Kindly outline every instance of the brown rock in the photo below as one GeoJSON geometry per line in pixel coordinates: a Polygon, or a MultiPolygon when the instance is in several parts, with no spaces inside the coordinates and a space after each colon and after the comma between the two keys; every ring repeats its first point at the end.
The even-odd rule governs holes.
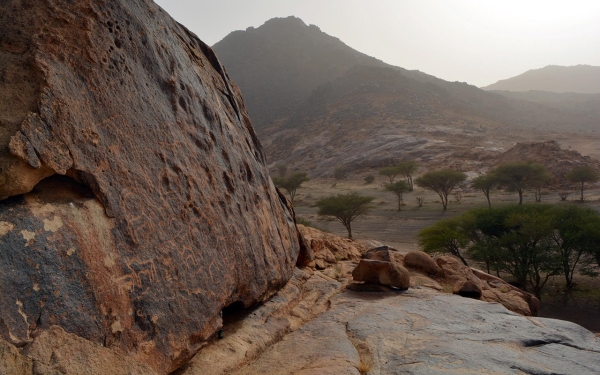
{"type": "Polygon", "coordinates": [[[415,270],[423,273],[427,275],[435,277],[442,276],[443,272],[442,270],[431,257],[430,255],[422,251],[412,251],[404,256],[403,262],[405,267],[411,270],[415,270]]]}
{"type": "Polygon", "coordinates": [[[31,375],[32,373],[33,364],[31,359],[20,354],[17,348],[13,345],[5,341],[0,338],[0,374],[13,375],[31,375]]]}
{"type": "Polygon", "coordinates": [[[435,258],[435,262],[443,269],[443,276],[442,283],[451,286],[455,291],[458,285],[462,286],[463,284],[470,283],[476,286],[481,291],[480,298],[485,301],[502,303],[508,310],[527,316],[537,315],[539,301],[534,296],[515,287],[507,283],[503,280],[479,270],[464,266],[460,260],[454,256],[444,255],[435,258]]]}
{"type": "Polygon", "coordinates": [[[405,268],[398,264],[391,262],[363,259],[354,270],[352,274],[354,281],[362,281],[368,283],[385,285],[403,290],[410,288],[410,274],[405,268]]]}
{"type": "Polygon", "coordinates": [[[471,281],[466,281],[462,282],[460,281],[455,284],[453,289],[453,293],[464,297],[476,299],[480,299],[482,295],[482,291],[480,287],[471,281]]]}
{"type": "Polygon", "coordinates": [[[402,261],[403,255],[397,250],[391,247],[384,245],[385,246],[380,246],[369,250],[362,256],[366,259],[396,262],[400,263],[402,261]]]}
{"type": "Polygon", "coordinates": [[[24,194],[0,202],[0,334],[11,343],[25,345],[38,333],[55,325],[92,342],[123,350],[134,359],[151,365],[159,374],[172,371],[188,360],[221,325],[220,311],[233,303],[248,307],[271,296],[291,277],[300,247],[292,214],[278,195],[268,175],[262,150],[253,130],[237,87],[232,83],[212,50],[150,1],[31,1],[7,0],[0,2],[0,198],[24,194]]]}
{"type": "Polygon", "coordinates": [[[485,293],[483,298],[490,301],[498,301],[510,310],[527,316],[537,316],[539,305],[539,301],[533,294],[523,291],[516,287],[495,276],[486,273],[480,270],[475,269],[471,269],[474,275],[476,276],[488,285],[494,296],[487,295],[487,299],[485,293]]]}
{"type": "Polygon", "coordinates": [[[69,334],[57,326],[53,326],[36,337],[32,344],[24,349],[24,354],[33,359],[34,365],[34,375],[56,374],[71,375],[87,374],[102,375],[152,375],[157,374],[149,366],[136,361],[124,353],[111,350],[100,345],[92,343],[73,334],[69,334]]]}
{"type": "Polygon", "coordinates": [[[327,267],[327,264],[333,264],[343,260],[359,260],[362,256],[362,252],[368,249],[369,244],[358,241],[345,238],[322,232],[314,228],[298,225],[298,229],[306,241],[308,247],[312,250],[318,268],[323,269],[327,267]]]}

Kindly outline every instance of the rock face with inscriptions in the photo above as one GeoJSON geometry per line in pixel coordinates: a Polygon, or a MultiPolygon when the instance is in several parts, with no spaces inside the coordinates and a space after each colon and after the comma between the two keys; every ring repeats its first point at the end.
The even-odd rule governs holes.
{"type": "Polygon", "coordinates": [[[291,278],[299,250],[298,237],[292,214],[273,187],[265,166],[265,157],[249,120],[238,88],[231,82],[213,51],[149,0],[76,1],[60,0],[7,0],[0,3],[0,231],[0,333],[5,340],[21,348],[54,325],[94,343],[120,350],[162,374],[180,367],[221,325],[220,310],[232,304],[248,307],[271,296],[291,278]]]}

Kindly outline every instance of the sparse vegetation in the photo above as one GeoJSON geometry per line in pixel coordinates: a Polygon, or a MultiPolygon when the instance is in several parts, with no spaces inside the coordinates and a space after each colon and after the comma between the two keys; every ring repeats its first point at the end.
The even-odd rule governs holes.
{"type": "Polygon", "coordinates": [[[417,202],[418,207],[422,207],[424,202],[424,197],[422,195],[418,195],[416,196],[415,197],[415,198],[417,202]]]}
{"type": "Polygon", "coordinates": [[[347,169],[344,167],[340,166],[335,168],[333,174],[335,180],[343,180],[347,178],[347,169]]]}
{"type": "Polygon", "coordinates": [[[596,182],[600,179],[600,175],[593,167],[589,166],[580,166],[582,167],[577,167],[568,172],[565,177],[570,182],[580,184],[580,202],[584,202],[584,189],[585,183],[596,182]]]}
{"type": "Polygon", "coordinates": [[[398,211],[401,211],[401,207],[403,203],[403,194],[409,191],[411,189],[410,188],[409,184],[405,181],[396,181],[398,182],[387,184],[385,187],[386,190],[389,191],[393,193],[397,196],[398,200],[398,211]]]}
{"type": "Polygon", "coordinates": [[[385,177],[389,178],[389,182],[390,184],[394,182],[395,177],[399,175],[400,171],[394,166],[389,166],[391,167],[386,167],[382,168],[378,171],[379,175],[385,176],[385,177]]]}
{"type": "Polygon", "coordinates": [[[311,227],[313,226],[311,222],[308,220],[301,217],[296,217],[296,223],[299,224],[303,225],[307,227],[311,227]]]}
{"type": "Polygon", "coordinates": [[[413,179],[413,175],[415,174],[418,169],[418,164],[414,161],[404,161],[399,163],[396,167],[397,171],[404,177],[406,181],[409,186],[409,191],[413,191],[414,187],[413,179]]]}
{"type": "Polygon", "coordinates": [[[466,248],[470,241],[468,236],[461,226],[462,222],[456,218],[452,218],[440,221],[422,230],[418,234],[418,242],[424,252],[433,253],[439,252],[444,253],[449,253],[459,258],[465,266],[469,266],[463,255],[462,251],[466,248]]]}
{"type": "Polygon", "coordinates": [[[491,208],[490,192],[498,183],[496,176],[493,173],[489,172],[484,175],[481,175],[475,178],[471,182],[471,187],[478,190],[482,191],[487,200],[489,208],[491,208]]]}
{"type": "Polygon", "coordinates": [[[293,203],[298,188],[305,182],[310,180],[307,174],[302,172],[292,174],[290,177],[274,178],[273,177],[273,181],[276,186],[285,189],[289,193],[291,202],[293,203]]]}
{"type": "Polygon", "coordinates": [[[369,175],[365,177],[364,180],[367,185],[373,183],[375,179],[376,178],[372,175],[369,175]]]}
{"type": "Polygon", "coordinates": [[[523,162],[521,163],[508,163],[500,165],[492,172],[495,176],[499,185],[503,186],[509,191],[517,191],[519,196],[519,205],[521,205],[523,201],[523,194],[526,188],[536,188],[536,199],[541,187],[549,178],[547,171],[543,165],[529,162],[523,162]]]}
{"type": "Polygon", "coordinates": [[[361,195],[355,192],[345,194],[340,194],[323,198],[317,201],[316,205],[318,208],[318,215],[326,218],[326,220],[334,220],[338,221],[344,225],[348,232],[348,238],[352,239],[352,234],[351,223],[358,217],[367,213],[371,208],[371,204],[374,199],[373,197],[361,195]]]}
{"type": "Polygon", "coordinates": [[[453,194],[454,197],[456,202],[459,203],[460,203],[463,197],[462,191],[459,190],[455,190],[453,194]]]}
{"type": "Polygon", "coordinates": [[[371,371],[372,365],[371,363],[361,358],[358,365],[358,371],[359,371],[361,375],[365,375],[367,374],[371,371]]]}
{"type": "Polygon", "coordinates": [[[448,203],[448,195],[462,182],[466,180],[466,173],[456,171],[449,169],[443,169],[445,170],[430,171],[415,180],[415,183],[419,186],[434,191],[439,195],[444,211],[446,211],[448,203]]]}
{"type": "Polygon", "coordinates": [[[600,242],[600,215],[594,210],[570,206],[534,205],[518,205],[491,209],[475,209],[457,217],[444,220],[424,229],[418,234],[419,242],[425,252],[448,252],[458,257],[466,264],[463,252],[467,252],[472,259],[485,263],[489,274],[491,269],[513,276],[521,287],[530,286],[537,297],[541,298],[541,290],[552,276],[563,275],[568,288],[572,288],[574,272],[578,270],[585,275],[597,275],[596,265],[600,266],[598,246],[600,242]]]}

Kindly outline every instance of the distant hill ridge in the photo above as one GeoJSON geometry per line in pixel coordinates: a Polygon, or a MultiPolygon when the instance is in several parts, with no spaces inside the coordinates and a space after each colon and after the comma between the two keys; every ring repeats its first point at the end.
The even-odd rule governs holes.
{"type": "Polygon", "coordinates": [[[249,28],[245,31],[234,31],[213,46],[228,72],[241,89],[254,124],[258,126],[293,112],[316,87],[339,76],[355,65],[388,66],[381,61],[356,51],[346,45],[337,38],[327,35],[314,25],[308,26],[300,19],[292,16],[285,18],[274,18],[257,28],[249,28]]]}
{"type": "MultiPolygon", "coordinates": [[[[421,72],[393,66],[352,49],[337,38],[325,34],[315,25],[308,26],[296,17],[271,19],[260,27],[232,33],[213,46],[228,74],[240,87],[252,121],[270,162],[280,162],[301,170],[310,170],[313,176],[326,176],[337,166],[344,165],[352,169],[369,168],[407,157],[430,160],[459,147],[474,149],[476,138],[480,143],[488,136],[495,145],[497,138],[511,133],[510,128],[567,131],[592,129],[600,124],[600,112],[591,110],[582,115],[576,111],[564,110],[559,106],[483,90],[467,83],[449,82],[421,72]],[[463,132],[471,132],[467,138],[463,132]]],[[[593,101],[578,99],[586,109],[593,101]]]]}
{"type": "Polygon", "coordinates": [[[551,65],[540,69],[530,70],[518,76],[499,81],[482,89],[486,90],[525,91],[530,91],[534,90],[558,93],[578,93],[589,94],[600,93],[600,66],[581,65],[571,66],[563,66],[551,65]]]}

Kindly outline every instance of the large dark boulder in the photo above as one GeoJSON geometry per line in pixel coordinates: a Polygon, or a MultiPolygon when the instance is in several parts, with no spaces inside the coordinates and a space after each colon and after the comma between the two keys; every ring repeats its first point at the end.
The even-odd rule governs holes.
{"type": "Polygon", "coordinates": [[[232,304],[248,307],[269,297],[291,278],[300,247],[293,217],[276,192],[267,172],[263,152],[248,118],[240,93],[211,49],[150,0],[7,0],[0,2],[0,200],[0,313],[0,335],[11,343],[22,347],[53,325],[91,341],[122,350],[164,374],[183,364],[221,325],[220,310],[232,304]]]}

